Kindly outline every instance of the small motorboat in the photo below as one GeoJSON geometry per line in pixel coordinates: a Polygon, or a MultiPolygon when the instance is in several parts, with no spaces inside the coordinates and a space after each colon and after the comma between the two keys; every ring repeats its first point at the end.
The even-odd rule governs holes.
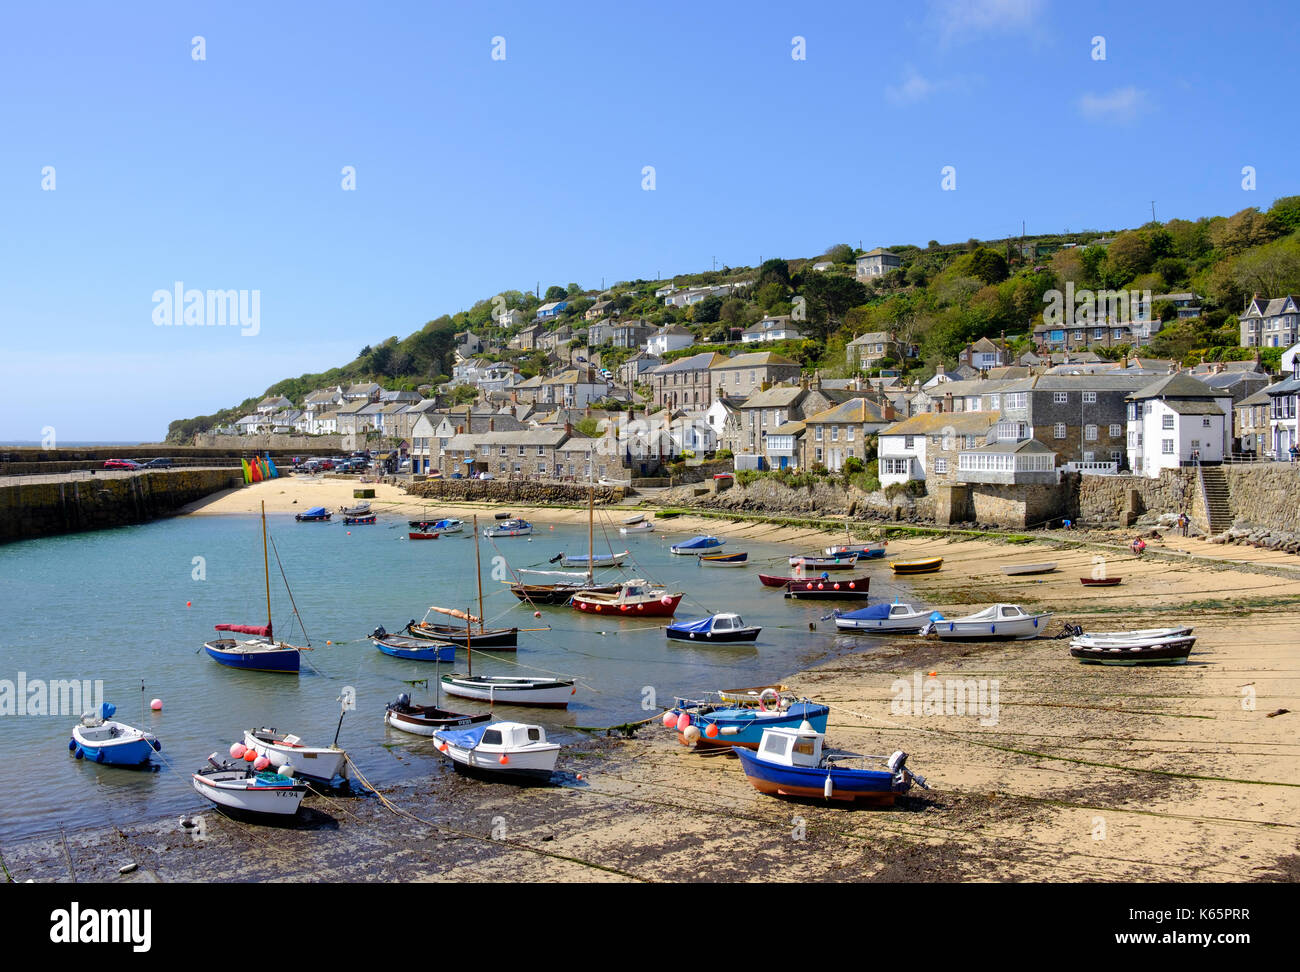
{"type": "Polygon", "coordinates": [[[801,567],[807,570],[819,570],[823,571],[836,570],[851,570],[855,565],[858,558],[856,553],[847,553],[827,556],[811,555],[797,555],[789,558],[789,562],[792,567],[801,567]]]}
{"type": "Polygon", "coordinates": [[[1092,587],[1108,587],[1117,586],[1122,582],[1122,577],[1105,577],[1101,578],[1089,577],[1081,577],[1080,581],[1083,586],[1092,587]]]}
{"type": "Polygon", "coordinates": [[[551,563],[559,562],[562,567],[575,568],[605,568],[621,566],[626,558],[630,555],[630,551],[626,550],[620,553],[586,555],[562,553],[551,559],[551,563]]]}
{"type": "Polygon", "coordinates": [[[652,521],[642,521],[633,525],[620,527],[620,533],[624,535],[654,532],[654,526],[652,521]]]}
{"type": "Polygon", "coordinates": [[[691,621],[677,621],[665,627],[666,637],[672,640],[680,640],[714,642],[751,642],[756,640],[762,629],[756,626],[747,626],[738,614],[730,613],[722,613],[691,621]]]}
{"type": "Polygon", "coordinates": [[[454,518],[445,518],[436,521],[428,528],[433,531],[449,534],[463,533],[464,525],[462,520],[454,518]]]}
{"type": "Polygon", "coordinates": [[[432,516],[419,519],[413,519],[408,521],[408,525],[411,529],[426,530],[431,527],[442,518],[438,516],[432,516]]]}
{"type": "Polygon", "coordinates": [[[834,615],[837,630],[873,633],[917,633],[930,622],[943,620],[941,613],[914,608],[911,604],[896,602],[873,605],[853,611],[842,613],[837,610],[834,615]]]}
{"type": "Polygon", "coordinates": [[[435,532],[412,531],[408,533],[408,540],[435,540],[439,538],[439,533],[435,532]]]}
{"type": "Polygon", "coordinates": [[[332,515],[330,512],[323,507],[318,506],[301,513],[295,515],[296,520],[302,522],[321,522],[330,520],[332,515]]]}
{"type": "Polygon", "coordinates": [[[742,567],[747,566],[748,552],[733,552],[731,553],[701,554],[697,555],[697,561],[700,566],[713,567],[742,567]]]}
{"type": "Polygon", "coordinates": [[[1053,572],[1058,568],[1056,562],[1043,562],[1035,563],[1011,565],[1003,565],[1000,569],[1007,576],[1035,575],[1053,572]]]}
{"type": "Polygon", "coordinates": [[[644,579],[634,579],[623,583],[615,593],[601,593],[593,591],[575,592],[570,602],[572,608],[579,611],[618,617],[672,617],[685,593],[669,593],[666,588],[648,585],[644,579]]]}
{"type": "Polygon", "coordinates": [[[870,576],[865,575],[833,579],[828,576],[797,581],[792,581],[787,585],[785,597],[806,600],[863,600],[869,597],[870,576]]]}
{"type": "Polygon", "coordinates": [[[829,714],[827,706],[804,700],[791,700],[771,687],[759,692],[758,705],[730,703],[719,698],[719,702],[679,700],[676,707],[667,711],[663,718],[664,725],[677,731],[679,743],[702,748],[736,746],[757,749],[764,729],[778,727],[793,728],[807,722],[819,731],[825,730],[829,714]]]}
{"type": "Polygon", "coordinates": [[[345,506],[340,508],[339,512],[346,517],[365,517],[371,515],[371,505],[369,501],[362,501],[350,507],[345,506]]]}
{"type": "Polygon", "coordinates": [[[517,650],[518,628],[486,628],[480,618],[459,609],[431,606],[426,613],[425,618],[418,623],[412,618],[405,627],[407,635],[412,638],[449,643],[461,647],[471,646],[476,649],[517,650]],[[464,624],[441,624],[428,621],[429,613],[435,613],[462,620],[464,624]]]}
{"type": "Polygon", "coordinates": [[[897,795],[908,793],[913,783],[927,789],[925,779],[906,768],[906,752],[897,751],[888,757],[824,751],[823,747],[825,735],[809,726],[795,728],[766,728],[756,753],[737,746],[734,750],[750,783],[759,791],[768,795],[869,803],[881,806],[893,805],[897,795]],[[878,760],[887,766],[882,770],[842,766],[848,760],[878,760]]]}
{"type": "Polygon", "coordinates": [[[251,749],[259,756],[265,756],[278,771],[289,768],[293,776],[303,777],[328,783],[338,777],[346,777],[347,752],[335,746],[323,748],[306,746],[297,735],[277,732],[275,728],[258,728],[244,731],[243,745],[247,749],[251,749]]]}
{"type": "Polygon", "coordinates": [[[541,726],[510,722],[496,722],[457,729],[438,730],[432,735],[440,751],[451,759],[456,770],[472,775],[479,775],[500,780],[548,780],[554,770],[561,746],[546,741],[545,731],[541,726]]]}
{"type": "Polygon", "coordinates": [[[420,638],[391,635],[381,626],[371,633],[370,637],[375,647],[383,653],[392,657],[415,661],[454,663],[456,645],[449,642],[420,638]]]}
{"type": "Polygon", "coordinates": [[[1123,631],[1099,632],[1088,634],[1075,629],[1077,633],[1072,642],[1086,645],[1101,644],[1111,645],[1116,644],[1139,644],[1191,635],[1194,629],[1192,626],[1139,629],[1123,631]]]}
{"type": "Polygon", "coordinates": [[[886,551],[887,540],[879,543],[860,546],[831,546],[823,549],[826,556],[842,556],[850,554],[856,555],[859,560],[883,558],[886,551]]]}
{"type": "Polygon", "coordinates": [[[545,605],[567,605],[575,594],[588,592],[609,594],[616,593],[622,585],[618,583],[603,585],[590,584],[583,581],[568,581],[559,583],[548,584],[516,583],[510,586],[511,592],[521,601],[532,604],[545,605]]]}
{"type": "Polygon", "coordinates": [[[511,513],[506,511],[502,511],[494,514],[494,519],[499,520],[506,520],[511,518],[511,513]]]}
{"type": "MultiPolygon", "coordinates": [[[[801,582],[811,579],[805,574],[797,571],[794,575],[772,575],[761,573],[757,575],[760,581],[764,586],[786,588],[789,584],[801,582]]],[[[829,573],[823,573],[820,578],[824,580],[829,578],[829,573]]]]}
{"type": "Polygon", "coordinates": [[[530,536],[533,530],[532,524],[522,519],[504,519],[498,523],[485,527],[483,531],[483,536],[489,538],[509,537],[530,536]]]}
{"type": "Polygon", "coordinates": [[[670,546],[670,552],[675,555],[691,555],[714,549],[723,545],[726,541],[713,536],[699,535],[689,540],[670,546]]]}
{"type": "Polygon", "coordinates": [[[112,703],[102,702],[96,710],[85,713],[72,730],[67,749],[78,759],[85,759],[105,765],[138,766],[148,763],[153,753],[161,750],[161,744],[153,733],[111,720],[117,709],[112,703]]]}
{"type": "Polygon", "coordinates": [[[638,513],[623,520],[624,525],[633,526],[641,523],[644,521],[645,513],[638,513]]]}
{"type": "Polygon", "coordinates": [[[943,640],[1025,640],[1035,638],[1044,632],[1052,613],[1029,614],[1017,605],[1000,603],[973,614],[956,618],[931,621],[922,630],[923,635],[933,634],[943,640]]]}
{"type": "Polygon", "coordinates": [[[375,524],[377,519],[375,514],[370,514],[366,515],[344,515],[344,521],[345,525],[363,524],[375,524]]]}
{"type": "Polygon", "coordinates": [[[309,789],[307,784],[276,773],[254,770],[246,763],[217,762],[217,753],[208,756],[209,765],[192,774],[193,787],[203,796],[218,805],[229,809],[251,813],[278,816],[291,816],[296,814],[309,789]]]}
{"type": "Polygon", "coordinates": [[[910,561],[899,561],[891,562],[890,567],[895,574],[904,575],[926,574],[939,571],[942,567],[943,557],[932,558],[910,561]]]}
{"type": "Polygon", "coordinates": [[[1145,665],[1185,664],[1196,640],[1194,636],[1186,635],[1124,642],[1107,641],[1096,639],[1086,642],[1079,638],[1071,642],[1069,654],[1084,663],[1127,667],[1145,665]]]}
{"type": "Polygon", "coordinates": [[[431,736],[438,730],[459,728],[488,721],[491,717],[490,713],[476,714],[457,713],[435,706],[414,705],[408,693],[400,693],[395,702],[387,704],[384,723],[396,729],[421,736],[431,736]]]}
{"type": "Polygon", "coordinates": [[[490,676],[453,673],[440,677],[442,689],[450,695],[504,704],[558,708],[566,708],[571,697],[576,693],[575,680],[533,677],[490,676]]]}

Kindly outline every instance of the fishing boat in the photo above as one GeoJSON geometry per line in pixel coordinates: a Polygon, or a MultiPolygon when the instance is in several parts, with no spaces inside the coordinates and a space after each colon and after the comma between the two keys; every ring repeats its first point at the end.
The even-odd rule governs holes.
{"type": "Polygon", "coordinates": [[[726,541],[713,536],[700,535],[681,543],[675,544],[670,547],[670,552],[675,555],[691,555],[710,550],[722,546],[726,541]]]}
{"type": "Polygon", "coordinates": [[[440,678],[442,689],[450,695],[503,704],[560,708],[566,708],[570,699],[576,692],[575,681],[571,679],[558,679],[542,677],[491,676],[451,673],[440,678]]]}
{"type": "Polygon", "coordinates": [[[437,540],[440,534],[436,532],[426,532],[412,531],[408,533],[408,540],[437,540]]]}
{"type": "MultiPolygon", "coordinates": [[[[783,683],[773,683],[766,685],[751,687],[727,689],[720,690],[714,694],[720,701],[732,703],[756,706],[760,704],[760,698],[764,692],[771,691],[784,696],[789,690],[783,683]]],[[[678,700],[678,706],[687,704],[685,700],[678,700]]]]}
{"type": "Polygon", "coordinates": [[[161,750],[161,744],[153,733],[112,720],[117,706],[103,701],[97,710],[85,713],[72,729],[68,747],[75,757],[106,765],[139,766],[148,763],[154,752],[161,750]]]}
{"type": "Polygon", "coordinates": [[[1052,613],[1029,614],[1017,605],[1000,603],[973,614],[956,618],[930,621],[923,630],[922,634],[933,634],[943,640],[1025,640],[1035,638],[1044,632],[1052,613]]]}
{"type": "Polygon", "coordinates": [[[925,778],[911,772],[906,766],[907,754],[898,750],[888,757],[863,755],[845,752],[827,752],[824,748],[825,735],[806,725],[795,728],[769,728],[764,730],[760,744],[755,753],[737,746],[734,750],[750,783],[760,792],[768,795],[867,803],[879,806],[892,806],[897,796],[908,792],[914,783],[927,789],[925,778]],[[850,761],[883,761],[885,770],[841,765],[850,761]]]}
{"type": "Polygon", "coordinates": [[[790,582],[787,586],[785,597],[803,600],[866,600],[869,596],[870,577],[865,575],[836,579],[825,577],[790,582]]]}
{"type": "Polygon", "coordinates": [[[462,520],[454,518],[446,518],[437,520],[429,528],[433,531],[449,534],[463,533],[464,525],[462,520]]]}
{"type": "Polygon", "coordinates": [[[1081,577],[1080,581],[1083,586],[1090,587],[1108,587],[1117,586],[1123,581],[1121,576],[1099,578],[1089,577],[1081,577]]]}
{"type": "Polygon", "coordinates": [[[628,517],[623,520],[624,525],[633,526],[641,523],[644,521],[645,513],[638,513],[629,517],[628,517]]]}
{"type": "Polygon", "coordinates": [[[692,621],[677,621],[665,627],[667,639],[713,642],[751,642],[756,640],[762,629],[757,626],[748,626],[738,614],[730,613],[720,613],[692,621]]]}
{"type": "Polygon", "coordinates": [[[1009,565],[1003,565],[1000,569],[1007,576],[1035,575],[1053,572],[1058,568],[1056,562],[1042,562],[1036,563],[1009,565]]]}
{"type": "Polygon", "coordinates": [[[624,582],[615,593],[601,593],[593,591],[585,591],[574,594],[570,602],[572,608],[578,611],[623,617],[672,617],[684,593],[668,593],[665,587],[652,586],[642,579],[635,579],[624,582]]]}
{"type": "Polygon", "coordinates": [[[433,736],[440,752],[449,757],[457,771],[502,780],[548,780],[554,770],[561,746],[546,741],[545,730],[540,726],[504,721],[458,729],[438,730],[433,736]]]}
{"type": "Polygon", "coordinates": [[[650,521],[642,521],[633,525],[620,527],[620,534],[627,535],[654,532],[654,524],[650,521]]]}
{"type": "Polygon", "coordinates": [[[311,648],[310,644],[301,647],[275,641],[273,635],[269,586],[269,569],[265,509],[264,501],[262,507],[262,529],[267,617],[266,625],[216,624],[215,630],[256,636],[250,639],[219,638],[204,643],[203,648],[212,659],[227,667],[246,670],[297,674],[300,670],[300,653],[311,648]]]}
{"type": "Polygon", "coordinates": [[[851,554],[855,555],[859,560],[883,558],[886,551],[887,540],[876,544],[853,546],[846,545],[840,546],[832,546],[824,548],[824,554],[828,556],[842,556],[851,554]]]}
{"type": "Polygon", "coordinates": [[[482,536],[490,538],[530,536],[533,530],[532,524],[525,520],[519,519],[507,519],[484,528],[482,536]]]}
{"type": "Polygon", "coordinates": [[[700,566],[713,567],[742,567],[747,566],[748,552],[731,552],[733,553],[703,554],[697,555],[697,561],[700,566]]]}
{"type": "Polygon", "coordinates": [[[382,626],[371,633],[370,637],[375,647],[383,653],[392,657],[416,661],[454,662],[456,645],[448,642],[431,640],[426,638],[405,637],[388,634],[382,626]]]}
{"type": "Polygon", "coordinates": [[[220,806],[233,810],[272,816],[291,816],[296,814],[308,791],[308,785],[277,773],[255,771],[245,763],[238,764],[217,760],[217,753],[208,756],[209,765],[192,774],[192,785],[202,796],[220,806]]]}
{"type": "Polygon", "coordinates": [[[330,512],[323,507],[318,506],[301,513],[295,515],[296,520],[302,522],[321,522],[330,520],[332,515],[330,512]]]}
{"type": "Polygon", "coordinates": [[[759,745],[763,731],[769,728],[792,728],[807,722],[819,731],[825,731],[829,714],[827,706],[804,700],[793,700],[770,688],[760,692],[757,705],[737,705],[721,700],[717,702],[678,700],[678,705],[664,714],[663,725],[677,730],[679,744],[689,746],[694,745],[701,748],[735,746],[753,749],[759,745]]]}
{"type": "Polygon", "coordinates": [[[448,642],[460,647],[473,647],[478,649],[517,650],[518,627],[486,628],[481,616],[475,616],[459,609],[431,606],[421,621],[410,620],[405,627],[408,637],[429,641],[448,642]],[[462,625],[441,624],[428,621],[430,612],[459,619],[466,622],[462,625]]]}
{"type": "Polygon", "coordinates": [[[595,568],[604,568],[621,566],[626,558],[630,555],[630,551],[626,550],[620,553],[584,555],[562,553],[551,559],[550,563],[559,562],[562,567],[595,568]]]}
{"type": "Polygon", "coordinates": [[[345,514],[344,521],[345,525],[352,525],[375,524],[377,518],[375,514],[353,516],[345,514]]]}
{"type": "Polygon", "coordinates": [[[488,721],[491,717],[491,713],[473,714],[458,713],[443,709],[436,705],[426,706],[412,704],[409,693],[401,693],[394,702],[388,704],[385,713],[385,723],[393,728],[416,735],[431,736],[438,730],[459,728],[488,721]]]}
{"type": "Polygon", "coordinates": [[[335,745],[328,747],[312,747],[305,745],[298,736],[263,727],[244,731],[243,745],[260,756],[266,757],[274,767],[281,771],[288,767],[293,776],[307,778],[327,783],[339,777],[346,777],[347,753],[335,745]]]}
{"type": "Polygon", "coordinates": [[[891,570],[896,574],[903,575],[913,575],[937,572],[941,569],[943,561],[941,557],[932,558],[910,561],[896,561],[890,563],[891,570]]]}
{"type": "Polygon", "coordinates": [[[344,517],[366,517],[372,513],[370,501],[362,501],[350,507],[346,506],[341,507],[339,511],[344,517]]]}
{"type": "Polygon", "coordinates": [[[835,611],[833,616],[838,630],[874,633],[917,633],[930,622],[944,620],[940,613],[916,608],[910,604],[896,602],[878,604],[845,613],[835,611]]]}
{"type": "Polygon", "coordinates": [[[594,556],[594,485],[589,490],[588,565],[582,573],[523,569],[516,571],[516,582],[511,585],[511,592],[520,600],[531,604],[567,605],[575,594],[585,592],[609,594],[616,593],[621,585],[617,583],[601,585],[595,584],[593,570],[590,565],[594,556]],[[541,578],[550,578],[549,583],[541,578]]]}
{"type": "Polygon", "coordinates": [[[1076,629],[1075,642],[1086,644],[1104,643],[1115,644],[1131,644],[1171,638],[1184,637],[1190,635],[1195,629],[1191,626],[1155,628],[1103,632],[1088,634],[1076,629]]]}
{"type": "MultiPolygon", "coordinates": [[[[758,577],[763,586],[786,588],[789,584],[807,580],[808,576],[802,564],[795,564],[789,575],[772,575],[759,573],[758,577]]],[[[829,578],[829,573],[823,572],[820,576],[823,580],[829,578]]]]}
{"type": "Polygon", "coordinates": [[[790,566],[800,566],[807,570],[851,570],[857,562],[857,557],[856,553],[826,556],[812,555],[797,555],[789,558],[790,566]]]}
{"type": "Polygon", "coordinates": [[[1070,654],[1084,663],[1129,667],[1143,665],[1185,664],[1196,639],[1193,635],[1135,640],[1127,642],[1096,639],[1089,640],[1075,639],[1070,643],[1070,654]]]}

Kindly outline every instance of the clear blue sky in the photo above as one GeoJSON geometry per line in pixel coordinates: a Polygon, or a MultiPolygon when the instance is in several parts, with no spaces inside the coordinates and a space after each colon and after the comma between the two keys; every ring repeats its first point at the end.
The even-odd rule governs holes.
{"type": "Polygon", "coordinates": [[[48,425],[63,439],[161,439],[168,421],[230,406],[281,378],[346,363],[362,347],[508,288],[610,282],[758,262],[760,257],[817,255],[835,242],[872,245],[1001,237],[1027,226],[1029,233],[1131,226],[1157,218],[1227,214],[1299,191],[1294,130],[1298,64],[1285,53],[1296,19],[1290,3],[1070,3],[1048,0],[920,0],[914,3],[430,3],[10,3],[0,10],[0,440],[37,439],[48,425]],[[179,281],[188,288],[260,290],[260,331],[154,326],[152,294],[179,281]],[[940,190],[944,165],[956,166],[957,191],[940,190]],[[1257,168],[1257,191],[1242,191],[1243,165],[1257,168]],[[356,166],[356,191],[341,190],[342,166],[356,166]],[[656,167],[656,190],[641,189],[644,165],[656,167]],[[55,191],[42,191],[42,167],[55,167],[55,191]],[[806,60],[792,59],[792,37],[806,38],[806,60]],[[1106,60],[1093,60],[1091,39],[1105,37],[1106,60]],[[204,37],[206,60],[192,59],[193,36],[204,37]],[[495,36],[505,38],[505,60],[491,59],[495,36]]]}

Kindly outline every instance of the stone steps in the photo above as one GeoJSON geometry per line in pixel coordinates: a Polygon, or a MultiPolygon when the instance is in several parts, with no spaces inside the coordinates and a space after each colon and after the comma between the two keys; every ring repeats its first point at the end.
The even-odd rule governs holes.
{"type": "Polygon", "coordinates": [[[1219,467],[1200,467],[1201,483],[1206,503],[1209,532],[1213,534],[1221,533],[1231,527],[1234,519],[1230,504],[1230,492],[1226,478],[1219,467]]]}

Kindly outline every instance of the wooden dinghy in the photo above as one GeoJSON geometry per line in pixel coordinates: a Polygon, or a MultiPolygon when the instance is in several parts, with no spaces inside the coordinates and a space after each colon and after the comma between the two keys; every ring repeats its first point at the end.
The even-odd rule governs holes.
{"type": "Polygon", "coordinates": [[[217,760],[217,753],[208,756],[209,765],[192,774],[193,787],[204,797],[214,803],[227,809],[262,815],[289,816],[296,814],[308,791],[308,785],[277,773],[255,771],[246,764],[235,764],[217,760]]]}
{"type": "Polygon", "coordinates": [[[414,705],[408,693],[401,693],[394,702],[388,704],[385,714],[385,723],[393,728],[416,735],[431,736],[438,730],[461,728],[488,721],[491,717],[490,713],[468,714],[453,712],[434,705],[414,705]]]}
{"type": "Polygon", "coordinates": [[[1122,577],[1115,577],[1098,578],[1088,577],[1081,577],[1080,581],[1083,586],[1092,587],[1110,587],[1119,585],[1122,581],[1122,577]]]}
{"type": "Polygon", "coordinates": [[[1185,664],[1196,639],[1191,635],[1125,643],[1109,643],[1103,642],[1081,643],[1077,639],[1071,643],[1070,655],[1083,663],[1127,667],[1148,665],[1185,664]]]}
{"type": "Polygon", "coordinates": [[[440,535],[436,532],[412,531],[408,533],[408,539],[413,541],[418,540],[436,540],[440,535]]]}
{"type": "Polygon", "coordinates": [[[262,728],[245,730],[243,745],[260,756],[266,757],[277,770],[289,769],[294,776],[308,778],[328,783],[338,777],[346,777],[347,753],[336,746],[326,747],[311,747],[304,744],[300,738],[292,734],[277,732],[275,728],[262,728]]]}
{"type": "Polygon", "coordinates": [[[742,567],[747,566],[748,552],[733,552],[722,554],[697,554],[697,561],[700,566],[713,567],[742,567]]]}

